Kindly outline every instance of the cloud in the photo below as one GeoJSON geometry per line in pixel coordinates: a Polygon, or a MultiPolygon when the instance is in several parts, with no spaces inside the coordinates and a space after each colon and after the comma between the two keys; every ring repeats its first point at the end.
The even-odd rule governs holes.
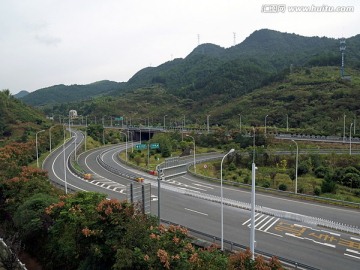
{"type": "Polygon", "coordinates": [[[54,37],[49,35],[36,35],[35,38],[38,42],[44,44],[48,46],[56,46],[62,42],[61,38],[54,37]]]}

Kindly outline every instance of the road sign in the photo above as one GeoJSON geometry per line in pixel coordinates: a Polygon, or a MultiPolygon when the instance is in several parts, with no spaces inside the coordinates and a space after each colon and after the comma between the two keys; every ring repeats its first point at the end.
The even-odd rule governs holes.
{"type": "Polygon", "coordinates": [[[115,121],[122,121],[123,119],[123,117],[115,117],[115,121]]]}
{"type": "Polygon", "coordinates": [[[142,150],[147,148],[147,145],[145,144],[139,144],[135,145],[135,148],[138,150],[142,150]]]}
{"type": "Polygon", "coordinates": [[[158,149],[160,147],[159,144],[160,143],[153,143],[151,144],[150,145],[150,149],[158,149]]]}

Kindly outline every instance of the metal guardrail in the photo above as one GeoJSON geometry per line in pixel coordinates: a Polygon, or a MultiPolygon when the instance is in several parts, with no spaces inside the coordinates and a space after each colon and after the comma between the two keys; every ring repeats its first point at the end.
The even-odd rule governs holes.
{"type": "MultiPolygon", "coordinates": [[[[282,263],[288,265],[286,266],[292,267],[296,269],[313,270],[318,270],[320,269],[301,263],[282,257],[272,254],[256,249],[255,248],[255,253],[264,257],[269,258],[275,257],[279,259],[282,263]]],[[[208,240],[208,242],[216,243],[216,241],[220,242],[221,238],[210,234],[204,233],[200,231],[189,228],[180,224],[173,223],[173,222],[162,219],[161,218],[161,222],[170,225],[185,227],[186,227],[192,237],[196,238],[198,237],[203,240],[208,240]]],[[[232,252],[236,250],[244,250],[248,249],[248,246],[243,245],[224,239],[223,241],[225,245],[224,244],[225,249],[226,249],[232,252]]]]}
{"type": "MultiPolygon", "coordinates": [[[[4,238],[0,238],[0,242],[2,246],[1,248],[0,246],[0,252],[3,252],[7,254],[3,256],[9,256],[14,255],[13,252],[3,239],[4,238]]],[[[27,269],[24,263],[23,263],[17,258],[15,263],[17,264],[17,268],[13,269],[15,270],[18,269],[23,270],[27,270],[27,269]]],[[[0,261],[0,269],[3,265],[4,266],[2,261],[0,261]]]]}
{"type": "MultiPolygon", "coordinates": [[[[316,217],[308,216],[291,212],[284,211],[270,208],[256,205],[255,207],[255,211],[261,213],[280,218],[306,223],[308,224],[320,226],[345,232],[360,235],[360,230],[357,226],[353,226],[324,219],[316,217]]],[[[185,189],[184,193],[190,196],[206,200],[219,203],[221,202],[221,197],[213,195],[206,194],[194,192],[185,189]]],[[[225,198],[223,198],[223,204],[234,207],[241,208],[247,210],[251,210],[251,204],[233,200],[225,198]]]]}
{"type": "MultiPolygon", "coordinates": [[[[256,189],[262,190],[268,192],[268,191],[278,193],[276,194],[295,197],[300,199],[305,197],[315,201],[322,202],[320,201],[326,202],[329,204],[335,204],[346,206],[350,206],[354,208],[359,208],[360,210],[360,203],[358,203],[347,201],[340,200],[329,198],[311,195],[300,193],[295,194],[294,192],[278,190],[278,189],[267,188],[259,186],[256,186],[256,189]]],[[[211,181],[220,182],[220,179],[201,175],[195,173],[190,171],[189,169],[193,164],[194,163],[189,163],[187,167],[187,171],[195,176],[200,178],[209,180],[211,181]]],[[[252,185],[243,183],[231,181],[229,180],[223,179],[223,183],[228,184],[234,186],[241,186],[247,188],[251,188],[251,186],[252,185]]],[[[214,160],[218,160],[220,158],[210,158],[205,161],[204,160],[200,161],[197,161],[196,164],[208,161],[214,160]]]]}

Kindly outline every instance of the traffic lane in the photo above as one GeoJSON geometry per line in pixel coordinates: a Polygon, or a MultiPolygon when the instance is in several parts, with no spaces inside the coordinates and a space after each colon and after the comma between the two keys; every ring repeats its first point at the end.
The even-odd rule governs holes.
{"type": "MultiPolygon", "coordinates": [[[[199,201],[195,199],[192,203],[183,209],[182,209],[178,212],[174,211],[174,209],[171,209],[171,214],[175,213],[175,217],[184,217],[184,214],[180,214],[184,212],[184,210],[191,213],[191,215],[198,215],[205,216],[205,212],[199,211],[195,209],[193,209],[192,205],[199,205],[199,201]]],[[[175,198],[180,195],[179,194],[175,192],[173,192],[169,201],[164,203],[163,201],[166,197],[166,194],[170,194],[171,193],[167,191],[163,192],[162,193],[162,203],[160,204],[164,205],[163,210],[164,212],[170,206],[177,205],[177,203],[174,204],[174,198],[175,198]]],[[[200,221],[201,227],[204,227],[203,224],[210,224],[206,230],[210,230],[215,228],[215,225],[211,225],[211,223],[200,221]]],[[[229,225],[230,227],[225,229],[227,230],[225,231],[231,231],[232,225],[235,221],[231,221],[229,225]]],[[[211,216],[211,220],[216,223],[219,223],[215,221],[220,219],[218,218],[220,217],[215,217],[211,216]]],[[[184,197],[185,202],[189,202],[189,198],[188,196],[184,197]]],[[[189,225],[191,226],[187,225],[189,227],[194,227],[194,223],[189,225]]],[[[102,188],[96,186],[95,188],[98,190],[102,188]]],[[[199,219],[197,218],[195,223],[199,223],[199,219]]],[[[213,210],[214,204],[213,203],[209,203],[212,204],[211,210],[212,208],[213,210]]],[[[175,218],[171,218],[171,216],[170,215],[171,220],[176,220],[175,218]]],[[[203,202],[208,203],[210,202],[202,201],[200,202],[205,203],[203,202]]],[[[227,222],[225,222],[224,226],[226,226],[227,222]]],[[[109,193],[110,192],[105,190],[105,192],[109,193]]],[[[115,197],[119,196],[118,195],[117,193],[115,197]]],[[[230,215],[230,217],[231,217],[235,215],[230,215]]],[[[184,218],[180,219],[184,221],[184,218]]],[[[178,221],[177,223],[183,223],[178,221]]],[[[187,220],[186,223],[188,223],[187,220]]],[[[238,240],[241,241],[241,239],[238,240]]],[[[226,218],[226,213],[225,216],[226,218]]],[[[227,217],[226,220],[228,219],[227,217]]],[[[272,251],[267,251],[270,252],[272,251]]]]}
{"type": "MultiPolygon", "coordinates": [[[[360,210],[344,208],[316,203],[312,203],[299,200],[285,198],[268,194],[264,194],[260,192],[256,192],[256,204],[262,206],[274,209],[296,213],[308,216],[312,216],[347,224],[347,225],[360,226],[360,210]]],[[[220,196],[220,183],[212,183],[193,176],[189,174],[185,175],[174,178],[174,180],[185,185],[199,187],[200,184],[203,189],[203,192],[209,194],[220,196]]],[[[251,191],[234,187],[230,187],[226,185],[223,185],[223,189],[224,197],[227,198],[243,202],[251,202],[251,191]]]]}
{"type": "MultiPolygon", "coordinates": [[[[347,225],[360,226],[360,211],[328,206],[325,205],[300,201],[263,194],[257,192],[256,197],[257,205],[265,206],[271,208],[300,214],[308,216],[312,216],[347,224],[347,225]]],[[[220,188],[219,184],[206,181],[196,178],[189,174],[186,175],[164,180],[175,186],[218,196],[220,196],[220,188]]],[[[247,190],[224,186],[224,197],[244,202],[250,202],[251,198],[251,192],[247,190]]],[[[113,158],[115,153],[119,149],[110,151],[111,157],[107,158],[105,162],[109,162],[113,166],[117,166],[123,170],[126,170],[126,166],[113,158]]],[[[126,172],[134,173],[134,170],[126,172]]],[[[152,179],[150,176],[144,176],[152,179]]]]}
{"type": "MultiPolygon", "coordinates": [[[[265,252],[273,254],[279,254],[283,257],[317,267],[321,269],[345,269],[341,267],[344,265],[350,267],[346,269],[354,269],[358,262],[355,258],[346,258],[341,251],[310,241],[304,241],[287,235],[283,235],[273,228],[278,228],[280,222],[287,222],[279,219],[274,224],[268,223],[265,227],[255,224],[257,226],[255,239],[257,240],[256,248],[265,252]],[[335,257],[337,262],[333,262],[335,257]]],[[[197,200],[188,196],[169,192],[162,192],[161,201],[161,218],[167,220],[181,224],[187,227],[220,237],[221,233],[221,211],[220,204],[206,201],[197,200]]],[[[245,223],[250,217],[250,212],[232,207],[224,206],[224,239],[245,245],[249,245],[250,228],[245,223]]],[[[219,241],[216,242],[219,246],[219,241]]]]}
{"type": "MultiPolygon", "coordinates": [[[[312,204],[307,202],[299,201],[263,194],[257,192],[256,199],[257,205],[265,206],[271,208],[301,214],[308,216],[312,216],[347,224],[347,225],[360,226],[360,212],[355,210],[327,206],[319,204],[312,204]]],[[[199,192],[220,196],[220,189],[219,184],[205,181],[187,174],[188,175],[168,179],[164,178],[166,182],[175,186],[199,192]]],[[[224,197],[244,202],[250,202],[251,198],[251,193],[247,190],[243,190],[236,188],[224,186],[224,197]]],[[[129,173],[134,173],[134,170],[129,171],[124,164],[121,164],[117,159],[113,159],[115,154],[122,149],[111,149],[106,155],[106,162],[110,163],[113,166],[123,170],[129,173]]],[[[154,177],[143,175],[149,179],[154,179],[154,177]]]]}
{"type": "MultiPolygon", "coordinates": [[[[48,171],[49,178],[53,181],[61,185],[65,186],[65,171],[66,173],[66,181],[69,189],[81,191],[88,191],[99,192],[105,194],[114,198],[126,199],[126,196],[125,196],[119,192],[112,190],[101,189],[94,184],[84,180],[80,178],[74,174],[69,170],[67,159],[69,158],[69,155],[73,153],[75,148],[74,141],[78,137],[74,137],[71,141],[67,142],[65,146],[65,152],[66,166],[64,169],[64,154],[63,147],[60,147],[53,152],[44,162],[44,169],[48,171]]],[[[81,143],[81,138],[78,142],[76,143],[81,143]]]]}

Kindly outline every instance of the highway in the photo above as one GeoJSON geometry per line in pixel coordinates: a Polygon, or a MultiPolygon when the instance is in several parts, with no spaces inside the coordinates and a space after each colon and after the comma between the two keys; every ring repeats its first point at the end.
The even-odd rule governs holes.
{"type": "MultiPolygon", "coordinates": [[[[256,219],[256,249],[309,265],[321,269],[358,269],[360,264],[360,236],[322,228],[302,222],[296,222],[264,214],[258,213],[256,219]]],[[[194,193],[206,196],[220,196],[219,184],[209,183],[187,174],[168,179],[161,182],[161,218],[216,236],[220,237],[220,204],[213,201],[201,199],[188,195],[188,193],[194,193]]],[[[92,173],[95,178],[91,181],[86,181],[74,175],[66,168],[67,182],[69,187],[76,190],[85,190],[101,192],[112,198],[125,199],[127,191],[125,186],[133,180],[112,173],[102,167],[97,160],[99,154],[105,163],[127,174],[143,176],[146,182],[152,185],[151,211],[155,216],[157,213],[158,195],[156,177],[147,174],[128,167],[117,160],[117,154],[124,149],[124,145],[118,145],[89,151],[78,156],[78,162],[85,171],[92,173]]],[[[262,206],[309,216],[318,217],[355,226],[360,226],[360,211],[290,200],[257,193],[256,204],[262,206]]],[[[250,231],[249,224],[250,212],[240,208],[224,206],[224,238],[240,244],[248,245],[250,231]]],[[[60,184],[64,185],[64,156],[61,148],[55,151],[44,163],[44,169],[48,170],[50,179],[60,184]]],[[[242,202],[250,202],[250,195],[248,191],[230,187],[224,187],[224,198],[242,202]]],[[[65,159],[75,150],[74,140],[79,144],[83,138],[81,133],[77,132],[75,137],[66,146],[65,159]]]]}

